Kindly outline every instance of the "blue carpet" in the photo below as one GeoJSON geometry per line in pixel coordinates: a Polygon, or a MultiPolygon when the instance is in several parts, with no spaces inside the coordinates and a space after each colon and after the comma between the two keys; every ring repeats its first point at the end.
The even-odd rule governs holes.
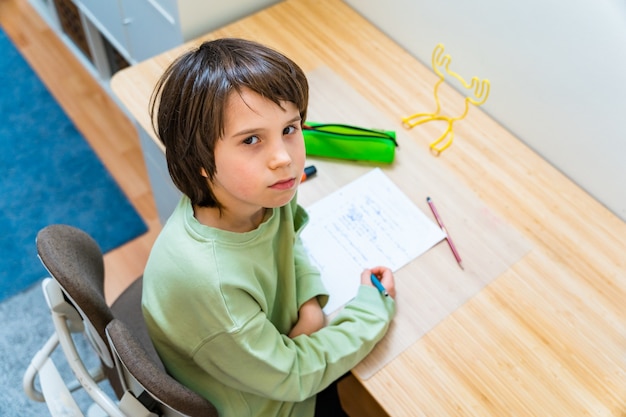
{"type": "Polygon", "coordinates": [[[46,225],[56,223],[70,224],[86,231],[99,243],[103,252],[111,250],[147,231],[147,227],[91,148],[34,72],[15,48],[5,33],[0,30],[0,164],[2,171],[0,188],[0,301],[26,289],[47,274],[36,256],[35,239],[37,232],[46,225]]]}

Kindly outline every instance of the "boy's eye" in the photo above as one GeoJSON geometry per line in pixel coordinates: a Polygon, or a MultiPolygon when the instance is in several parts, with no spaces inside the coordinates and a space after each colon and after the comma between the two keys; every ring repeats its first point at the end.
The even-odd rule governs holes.
{"type": "Polygon", "coordinates": [[[256,144],[260,139],[256,136],[251,136],[245,139],[244,139],[243,143],[246,144],[256,144]]]}
{"type": "Polygon", "coordinates": [[[288,126],[283,130],[283,133],[284,135],[288,135],[294,133],[296,129],[294,126],[288,126]]]}

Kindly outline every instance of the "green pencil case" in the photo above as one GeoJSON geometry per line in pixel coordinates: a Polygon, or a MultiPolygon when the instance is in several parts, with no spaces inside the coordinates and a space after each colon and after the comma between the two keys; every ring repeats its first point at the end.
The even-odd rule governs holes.
{"type": "Polygon", "coordinates": [[[390,163],[394,160],[397,144],[395,131],[368,129],[352,125],[328,123],[327,124],[307,121],[303,126],[303,132],[307,155],[345,159],[390,163]]]}

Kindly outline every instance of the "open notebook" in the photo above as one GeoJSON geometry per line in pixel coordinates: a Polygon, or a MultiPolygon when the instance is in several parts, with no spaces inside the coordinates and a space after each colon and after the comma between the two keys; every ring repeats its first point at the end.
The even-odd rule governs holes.
{"type": "Polygon", "coordinates": [[[311,221],[300,235],[311,260],[320,270],[323,282],[330,294],[328,303],[324,308],[325,314],[331,314],[355,297],[360,283],[360,273],[366,268],[382,265],[396,271],[406,264],[432,247],[445,237],[441,229],[420,210],[380,169],[376,168],[330,194],[307,208],[311,221]]]}

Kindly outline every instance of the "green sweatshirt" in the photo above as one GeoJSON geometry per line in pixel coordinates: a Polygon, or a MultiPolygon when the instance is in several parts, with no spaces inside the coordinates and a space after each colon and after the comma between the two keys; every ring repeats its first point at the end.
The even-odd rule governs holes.
{"type": "Polygon", "coordinates": [[[311,417],[314,413],[316,394],[352,368],[367,355],[386,332],[395,310],[395,302],[389,297],[382,297],[374,287],[361,286],[356,297],[325,327],[309,336],[301,335],[291,339],[287,335],[297,320],[299,307],[307,300],[317,296],[322,306],[327,302],[327,295],[316,268],[311,265],[298,235],[308,221],[308,214],[293,200],[287,206],[274,209],[257,229],[244,233],[234,233],[201,225],[195,218],[189,198],[183,197],[154,244],[144,275],[143,310],[153,342],[169,373],[182,383],[201,394],[214,404],[222,417],[273,416],[311,417]]]}

